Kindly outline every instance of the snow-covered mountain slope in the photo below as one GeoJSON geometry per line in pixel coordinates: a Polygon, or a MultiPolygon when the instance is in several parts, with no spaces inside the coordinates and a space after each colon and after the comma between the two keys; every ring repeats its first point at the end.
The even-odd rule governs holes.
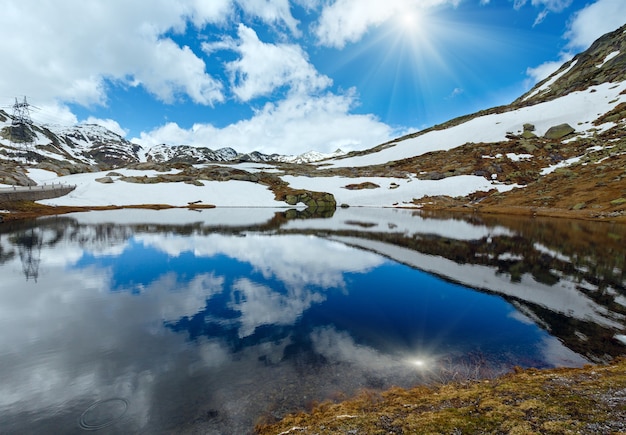
{"type": "Polygon", "coordinates": [[[338,157],[344,156],[346,153],[340,149],[338,149],[332,153],[327,154],[314,151],[310,151],[306,153],[296,156],[277,156],[273,161],[288,163],[293,163],[297,164],[304,163],[309,163],[318,162],[338,157]]]}
{"type": "Polygon", "coordinates": [[[384,149],[358,156],[335,160],[331,163],[335,167],[353,167],[377,165],[418,156],[435,151],[445,151],[469,143],[494,143],[506,141],[509,134],[522,134],[524,124],[531,124],[535,127],[534,134],[542,137],[550,127],[566,123],[570,125],[576,130],[576,135],[589,136],[616,126],[616,122],[605,122],[597,126],[593,122],[622,103],[626,103],[626,81],[618,83],[603,83],[583,91],[572,92],[559,98],[525,107],[473,117],[462,123],[443,129],[431,129],[421,134],[391,142],[384,149]]]}
{"type": "Polygon", "coordinates": [[[163,144],[149,148],[142,156],[142,161],[157,162],[170,162],[174,163],[181,162],[194,164],[212,162],[219,162],[232,161],[236,160],[238,154],[233,148],[222,148],[215,151],[205,147],[195,147],[182,145],[174,147],[163,144]]]}
{"type": "Polygon", "coordinates": [[[91,124],[83,124],[69,127],[56,125],[40,125],[36,123],[24,123],[15,125],[13,117],[4,111],[0,111],[0,159],[22,163],[37,162],[52,162],[65,161],[71,164],[114,166],[119,166],[138,161],[138,151],[142,148],[103,127],[91,124]]]}

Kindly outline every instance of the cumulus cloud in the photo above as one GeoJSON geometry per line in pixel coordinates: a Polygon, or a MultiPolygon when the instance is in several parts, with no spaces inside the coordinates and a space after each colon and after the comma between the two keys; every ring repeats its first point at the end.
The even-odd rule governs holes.
{"type": "Polygon", "coordinates": [[[342,48],[348,43],[357,41],[371,28],[379,26],[394,16],[407,13],[411,11],[433,7],[440,5],[449,4],[455,6],[459,4],[461,0],[389,0],[382,2],[378,0],[338,0],[323,9],[315,30],[320,45],[342,48]]]}
{"type": "Polygon", "coordinates": [[[599,0],[594,3],[589,5],[576,13],[565,35],[568,41],[568,48],[575,50],[583,50],[587,48],[599,37],[622,26],[625,22],[626,12],[626,3],[622,0],[599,0]]]}
{"type": "Polygon", "coordinates": [[[139,3],[129,3],[122,0],[92,1],[67,0],[63,2],[24,2],[12,1],[4,7],[0,19],[0,26],[4,34],[20,36],[0,38],[0,55],[12,61],[3,63],[3,80],[0,86],[0,94],[13,94],[17,88],[21,94],[36,95],[40,101],[56,101],[77,103],[82,105],[105,104],[107,99],[107,88],[110,84],[143,85],[147,91],[164,101],[172,101],[176,95],[185,94],[195,102],[202,104],[210,104],[223,98],[220,83],[205,72],[205,63],[186,47],[182,47],[163,35],[167,32],[180,32],[185,30],[187,17],[197,23],[217,20],[221,10],[214,7],[196,8],[201,2],[155,0],[148,8],[139,3]]]}
{"type": "Polygon", "coordinates": [[[5,37],[0,38],[0,56],[8,61],[3,62],[3,79],[0,83],[0,95],[33,95],[40,104],[73,103],[85,105],[106,105],[110,88],[116,86],[142,86],[159,100],[170,104],[183,97],[197,104],[211,105],[225,100],[222,82],[207,72],[205,61],[188,47],[177,43],[170,36],[185,32],[190,24],[199,29],[208,24],[224,24],[233,18],[236,11],[263,22],[287,27],[293,32],[297,32],[298,21],[292,16],[288,0],[155,0],[147,7],[144,3],[119,0],[66,0],[59,2],[9,0],[4,4],[0,20],[0,27],[5,37]]]}
{"type": "Polygon", "coordinates": [[[300,46],[293,44],[271,44],[260,41],[255,31],[240,23],[238,30],[239,41],[225,40],[212,44],[206,43],[203,47],[206,53],[211,53],[216,49],[229,48],[237,52],[241,58],[226,64],[226,69],[231,77],[232,92],[242,101],[246,102],[260,96],[270,95],[275,89],[285,86],[298,93],[309,93],[324,89],[332,84],[331,79],[318,73],[315,68],[308,60],[308,56],[300,46]]]}
{"type": "Polygon", "coordinates": [[[313,98],[304,94],[296,94],[276,103],[268,103],[251,118],[234,123],[222,128],[218,128],[210,124],[196,124],[189,129],[183,129],[175,123],[169,123],[149,132],[142,132],[140,137],[132,140],[146,147],[163,143],[173,145],[182,143],[217,148],[229,146],[241,152],[249,152],[257,150],[267,153],[298,154],[312,150],[323,152],[331,152],[339,148],[346,151],[374,146],[387,141],[396,136],[392,128],[381,122],[373,115],[353,114],[349,112],[357,100],[354,90],[341,95],[329,93],[313,98]]]}
{"type": "Polygon", "coordinates": [[[71,125],[76,124],[78,120],[75,114],[65,105],[54,102],[48,104],[42,104],[38,103],[37,108],[33,108],[31,112],[31,117],[34,122],[44,124],[71,125]]]}
{"type": "Polygon", "coordinates": [[[299,36],[300,34],[298,27],[299,22],[292,16],[289,3],[289,0],[236,0],[246,13],[259,18],[265,22],[270,24],[274,23],[281,24],[287,27],[294,35],[299,36]]]}

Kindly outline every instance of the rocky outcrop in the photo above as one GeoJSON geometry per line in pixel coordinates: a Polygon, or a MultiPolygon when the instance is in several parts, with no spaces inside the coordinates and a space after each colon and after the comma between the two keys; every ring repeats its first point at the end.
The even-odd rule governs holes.
{"type": "Polygon", "coordinates": [[[62,176],[80,173],[95,172],[98,168],[83,163],[73,162],[65,160],[54,160],[50,159],[45,161],[38,163],[35,167],[39,169],[47,170],[55,173],[60,176],[62,176]]]}
{"type": "Polygon", "coordinates": [[[38,184],[32,180],[25,174],[24,169],[18,166],[10,164],[0,164],[0,184],[4,184],[14,186],[33,186],[38,184]]]}
{"type": "Polygon", "coordinates": [[[533,124],[527,123],[523,125],[523,132],[521,135],[522,138],[527,139],[532,139],[537,137],[535,133],[532,133],[535,131],[535,127],[533,124]]]}
{"type": "Polygon", "coordinates": [[[286,194],[284,200],[288,205],[296,205],[301,203],[311,208],[320,209],[330,208],[335,210],[336,206],[336,200],[332,194],[324,192],[315,192],[303,190],[295,190],[290,193],[286,194]]]}
{"type": "Polygon", "coordinates": [[[377,184],[370,182],[362,182],[364,183],[354,184],[349,184],[343,187],[346,189],[350,190],[354,190],[373,189],[379,188],[381,187],[377,184]]]}
{"type": "Polygon", "coordinates": [[[566,123],[549,128],[543,136],[547,139],[554,140],[559,140],[575,132],[575,129],[568,124],[566,123]]]}
{"type": "Polygon", "coordinates": [[[96,178],[95,181],[104,184],[111,184],[114,182],[112,178],[109,176],[104,176],[106,177],[96,178]]]}

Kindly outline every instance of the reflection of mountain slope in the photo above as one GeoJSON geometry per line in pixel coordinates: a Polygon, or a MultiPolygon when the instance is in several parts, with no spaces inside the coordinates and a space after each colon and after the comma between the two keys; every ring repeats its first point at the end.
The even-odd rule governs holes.
{"type": "MultiPolygon", "coordinates": [[[[418,251],[395,244],[398,240],[391,236],[392,242],[372,240],[371,235],[358,237],[333,237],[334,240],[373,251],[397,261],[473,288],[499,294],[525,308],[531,318],[567,343],[568,347],[596,360],[601,360],[607,355],[621,355],[624,348],[612,339],[617,331],[623,331],[626,308],[614,301],[621,294],[626,294],[624,285],[615,280],[603,280],[588,272],[569,275],[550,267],[563,262],[559,260],[549,261],[542,265],[535,263],[530,270],[525,271],[524,257],[509,253],[489,259],[479,254],[476,241],[466,243],[477,256],[461,257],[453,244],[466,244],[458,241],[432,239],[411,244],[420,246],[418,251]],[[441,245],[450,245],[448,253],[441,252],[441,245]],[[429,252],[428,245],[437,247],[429,252]],[[509,270],[503,269],[503,265],[509,266],[509,270]],[[595,340],[589,340],[589,336],[595,336],[595,340]],[[604,339],[598,340],[601,335],[604,339]]],[[[566,270],[571,270],[571,265],[567,264],[566,270]]],[[[384,241],[386,236],[378,236],[384,241]]],[[[492,243],[483,241],[486,246],[492,243]]]]}

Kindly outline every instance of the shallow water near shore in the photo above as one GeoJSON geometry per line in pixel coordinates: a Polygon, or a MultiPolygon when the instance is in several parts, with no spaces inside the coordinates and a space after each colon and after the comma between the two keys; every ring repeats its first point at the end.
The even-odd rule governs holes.
{"type": "Polygon", "coordinates": [[[364,388],[375,389],[498,375],[516,366],[531,367],[577,366],[625,355],[626,277],[626,226],[603,222],[495,217],[427,215],[407,210],[352,208],[319,215],[301,210],[239,209],[90,212],[0,225],[0,246],[0,425],[3,433],[249,433],[260,418],[275,418],[324,400],[339,400],[364,388]]]}

